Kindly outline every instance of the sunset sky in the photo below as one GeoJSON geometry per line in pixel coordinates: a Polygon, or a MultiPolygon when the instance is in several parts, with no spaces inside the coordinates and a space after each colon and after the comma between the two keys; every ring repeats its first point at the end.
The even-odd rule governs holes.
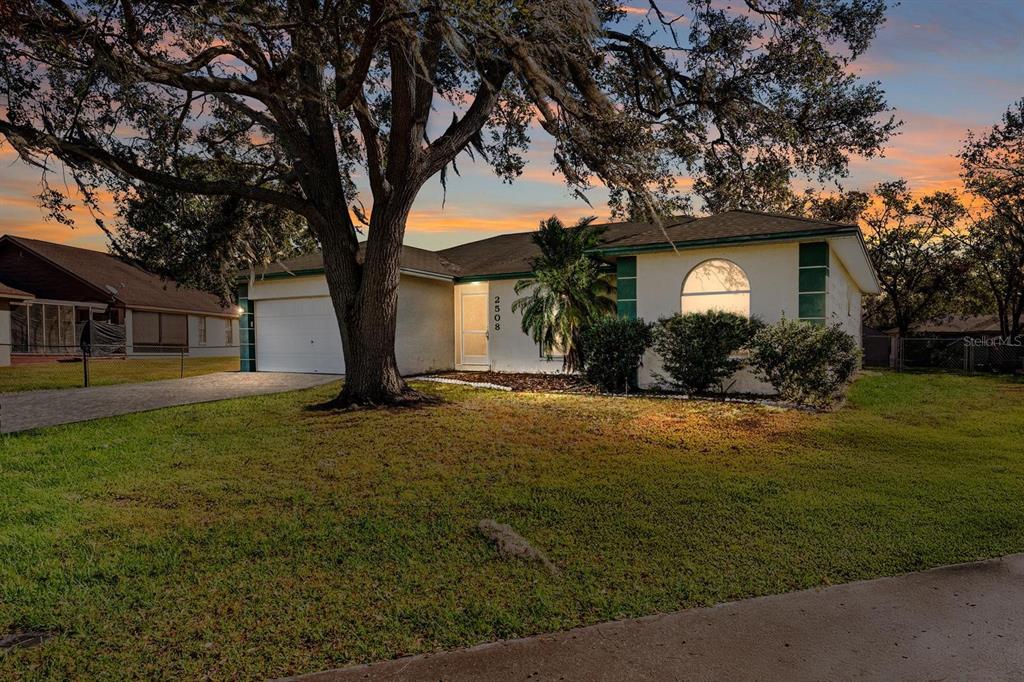
{"type": "MultiPolygon", "coordinates": [[[[857,63],[857,69],[865,78],[881,81],[896,116],[904,121],[900,134],[891,141],[883,158],[853,160],[845,187],[866,189],[880,180],[902,177],[918,192],[958,188],[958,165],[954,156],[967,128],[981,129],[995,123],[1011,102],[1024,97],[1024,3],[1020,0],[906,0],[888,12],[888,20],[869,50],[857,63]]],[[[528,169],[514,185],[505,185],[484,166],[461,158],[461,178],[450,176],[447,199],[442,208],[440,184],[436,178],[425,187],[410,218],[406,242],[417,247],[440,248],[500,233],[534,229],[540,219],[555,213],[567,221],[583,215],[607,216],[603,193],[596,190],[591,194],[593,208],[569,195],[559,179],[551,174],[550,139],[535,131],[528,169]]],[[[10,147],[0,144],[0,234],[9,233],[100,249],[105,247],[105,238],[84,210],[76,211],[77,229],[44,220],[34,196],[39,192],[39,171],[18,161],[10,147]]]]}

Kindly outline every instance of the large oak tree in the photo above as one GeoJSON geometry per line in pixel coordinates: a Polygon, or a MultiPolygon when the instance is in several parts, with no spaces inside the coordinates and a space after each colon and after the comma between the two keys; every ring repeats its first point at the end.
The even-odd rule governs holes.
{"type": "Polygon", "coordinates": [[[1003,335],[1015,337],[1021,333],[1024,316],[1024,98],[1009,107],[1000,121],[989,130],[979,133],[969,132],[960,155],[962,167],[961,176],[967,190],[982,200],[985,215],[977,221],[961,236],[996,306],[1003,335]]]}
{"type": "Polygon", "coordinates": [[[880,183],[875,187],[873,206],[862,213],[862,219],[869,228],[866,244],[880,284],[881,294],[869,300],[867,310],[869,320],[882,326],[895,325],[901,337],[909,334],[911,326],[951,311],[956,302],[956,293],[966,280],[969,265],[953,232],[966,217],[966,211],[956,194],[938,191],[915,200],[904,179],[880,183]]]}
{"type": "MultiPolygon", "coordinates": [[[[89,202],[103,186],[124,200],[150,188],[272,207],[301,217],[323,250],[326,276],[342,336],[347,377],[339,403],[387,403],[409,396],[394,356],[399,255],[407,218],[423,184],[439,175],[443,183],[462,152],[484,159],[505,180],[520,174],[533,120],[555,139],[554,163],[572,189],[581,191],[598,181],[610,188],[616,211],[658,213],[657,200],[672,193],[672,177],[684,172],[697,178],[697,191],[712,209],[748,202],[778,187],[780,179],[797,172],[826,179],[844,175],[850,154],[871,155],[879,150],[895,127],[878,84],[862,82],[848,67],[868,46],[884,16],[884,0],[747,0],[727,6],[711,0],[688,0],[679,19],[652,5],[639,24],[612,0],[254,0],[246,3],[167,0],[27,0],[0,4],[0,132],[25,159],[52,173],[60,162],[89,202]],[[368,223],[364,259],[358,259],[358,221],[368,223]],[[366,178],[370,197],[357,195],[357,178],[366,178]]],[[[56,213],[67,207],[68,199],[48,184],[40,197],[56,213]]]]}

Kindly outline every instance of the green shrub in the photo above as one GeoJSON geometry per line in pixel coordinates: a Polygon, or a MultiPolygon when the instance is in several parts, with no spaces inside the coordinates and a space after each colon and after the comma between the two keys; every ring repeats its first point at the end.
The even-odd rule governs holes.
{"type": "Polygon", "coordinates": [[[761,378],[770,383],[784,400],[817,407],[825,407],[842,397],[849,382],[859,366],[861,352],[854,338],[842,330],[839,325],[819,326],[792,320],[783,320],[775,324],[765,326],[757,332],[751,345],[750,363],[761,378]]]}
{"type": "Polygon", "coordinates": [[[701,313],[678,314],[659,320],[654,329],[654,349],[661,358],[664,374],[658,378],[689,393],[705,393],[712,389],[723,391],[729,388],[722,383],[743,365],[743,361],[735,356],[736,352],[745,347],[760,324],[756,319],[750,319],[733,313],[718,311],[701,313]]]}
{"type": "Polygon", "coordinates": [[[643,355],[652,342],[651,326],[642,320],[606,317],[600,319],[584,330],[582,336],[583,374],[586,379],[607,391],[622,392],[635,385],[635,377],[643,355]]]}

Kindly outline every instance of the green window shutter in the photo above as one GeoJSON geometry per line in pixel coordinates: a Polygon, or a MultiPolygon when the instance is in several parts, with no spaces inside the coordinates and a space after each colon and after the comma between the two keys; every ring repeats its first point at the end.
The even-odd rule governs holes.
{"type": "Polygon", "coordinates": [[[255,350],[254,303],[248,297],[248,286],[244,284],[239,286],[238,293],[239,306],[242,310],[239,320],[240,372],[252,372],[256,370],[255,350]]]}
{"type": "Polygon", "coordinates": [[[620,299],[636,301],[636,279],[620,279],[617,283],[617,294],[620,299]]]}
{"type": "Polygon", "coordinates": [[[616,262],[616,280],[617,312],[620,317],[635,319],[637,315],[637,280],[636,257],[631,256],[627,257],[619,257],[616,262]]]}
{"type": "Polygon", "coordinates": [[[619,257],[616,264],[617,277],[636,277],[636,256],[619,257]]]}
{"type": "Polygon", "coordinates": [[[827,272],[825,268],[817,267],[801,269],[799,273],[799,292],[823,292],[827,290],[827,272]]]}
{"type": "Polygon", "coordinates": [[[822,266],[827,267],[829,264],[829,251],[827,242],[815,242],[813,243],[801,243],[799,246],[799,264],[801,268],[808,267],[822,266]]]}
{"type": "Polygon", "coordinates": [[[811,294],[799,294],[799,315],[800,319],[825,319],[825,294],[819,293],[811,294]]]}
{"type": "Polygon", "coordinates": [[[821,325],[825,323],[826,315],[829,266],[829,247],[827,242],[811,242],[799,244],[798,297],[798,314],[800,320],[821,325]]]}

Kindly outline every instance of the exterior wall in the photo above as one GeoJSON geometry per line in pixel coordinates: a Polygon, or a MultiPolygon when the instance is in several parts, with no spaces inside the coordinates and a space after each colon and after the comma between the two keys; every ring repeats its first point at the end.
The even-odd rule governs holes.
{"type": "MultiPolygon", "coordinates": [[[[396,339],[396,358],[402,374],[413,374],[436,370],[451,369],[454,364],[454,316],[452,303],[453,285],[450,281],[430,279],[403,274],[400,279],[396,339]]],[[[272,278],[249,283],[247,304],[254,302],[257,309],[260,300],[289,298],[322,297],[330,296],[324,275],[272,278]]],[[[259,346],[259,329],[255,328],[255,346],[259,346]]]]}
{"type": "Polygon", "coordinates": [[[12,340],[11,333],[11,326],[9,301],[0,298],[0,367],[11,365],[11,345],[12,340]]]}
{"type": "Polygon", "coordinates": [[[133,311],[130,309],[125,309],[125,332],[126,354],[130,355],[134,353],[133,328],[133,311]]]}
{"type": "Polygon", "coordinates": [[[239,328],[237,319],[206,316],[207,331],[206,344],[201,344],[199,338],[199,321],[200,315],[188,315],[188,324],[189,355],[195,357],[224,357],[237,356],[239,352],[239,328]],[[232,340],[229,347],[226,343],[226,326],[231,324],[232,332],[232,340]]]}
{"type": "MultiPolygon", "coordinates": [[[[230,357],[239,355],[239,321],[236,319],[207,316],[207,344],[200,344],[198,329],[200,315],[187,315],[187,322],[189,355],[195,357],[230,357]],[[225,347],[225,328],[226,324],[232,324],[233,334],[232,344],[230,348],[225,347]]],[[[125,335],[127,355],[141,354],[148,356],[154,355],[155,351],[138,351],[134,350],[133,327],[133,309],[128,308],[125,312],[125,335]]],[[[178,353],[174,351],[169,354],[178,353]]]]}
{"type": "Polygon", "coordinates": [[[398,316],[396,336],[396,356],[401,374],[411,374],[452,369],[454,362],[454,339],[451,331],[454,325],[454,312],[451,304],[453,287],[452,282],[404,275],[400,279],[398,299],[398,316]]]}
{"type": "Polygon", "coordinates": [[[829,325],[839,324],[843,330],[855,338],[858,344],[862,346],[861,293],[849,272],[834,250],[831,254],[826,306],[826,320],[829,325]]]}
{"type": "MultiPolygon", "coordinates": [[[[683,282],[690,270],[701,262],[713,258],[723,258],[733,262],[743,269],[750,282],[750,314],[769,324],[784,318],[801,319],[801,289],[808,290],[808,285],[800,283],[801,263],[799,242],[784,243],[740,246],[643,254],[637,255],[637,316],[650,322],[680,311],[680,295],[683,282]]],[[[830,245],[825,290],[825,323],[839,325],[861,343],[861,291],[834,249],[830,245]]],[[[743,369],[735,375],[731,391],[749,393],[772,393],[771,386],[757,379],[749,369],[743,369]]],[[[660,371],[660,361],[655,353],[648,351],[638,377],[641,387],[655,387],[659,383],[655,375],[660,371]]]]}
{"type": "MultiPolygon", "coordinates": [[[[784,317],[794,319],[798,317],[798,283],[799,247],[797,242],[739,246],[637,254],[637,316],[649,322],[681,312],[681,290],[685,277],[696,266],[707,259],[720,258],[730,260],[743,269],[750,283],[750,313],[767,323],[775,322],[784,317]]],[[[659,383],[655,376],[661,369],[660,359],[653,351],[647,351],[638,378],[640,386],[646,388],[656,387],[659,383]]],[[[741,370],[735,377],[734,392],[771,393],[771,387],[759,381],[747,370],[741,370]]]]}
{"type": "Polygon", "coordinates": [[[558,373],[562,371],[562,357],[547,358],[541,355],[539,347],[530,336],[524,333],[521,328],[522,318],[520,313],[512,311],[512,303],[521,296],[515,293],[514,287],[519,278],[489,281],[489,301],[491,313],[489,324],[489,330],[491,370],[501,372],[544,373],[558,373]]]}

